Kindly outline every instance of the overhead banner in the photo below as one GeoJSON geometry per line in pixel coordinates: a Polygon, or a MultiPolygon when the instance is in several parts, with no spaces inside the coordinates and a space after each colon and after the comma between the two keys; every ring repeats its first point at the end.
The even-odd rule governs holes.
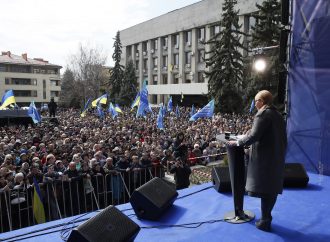
{"type": "Polygon", "coordinates": [[[292,0],[292,15],[293,19],[292,26],[292,33],[288,82],[288,116],[287,123],[288,141],[287,162],[299,162],[304,164],[307,170],[326,175],[330,175],[330,46],[330,0],[324,0],[313,1],[307,0],[292,0]]]}

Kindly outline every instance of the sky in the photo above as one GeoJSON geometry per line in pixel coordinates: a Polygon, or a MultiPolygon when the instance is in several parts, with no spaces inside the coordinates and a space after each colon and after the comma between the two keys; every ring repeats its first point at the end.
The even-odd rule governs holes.
{"type": "Polygon", "coordinates": [[[69,62],[70,56],[75,55],[78,51],[80,45],[98,49],[107,57],[107,61],[106,65],[111,66],[113,63],[112,57],[113,49],[113,42],[116,32],[161,15],[171,11],[201,1],[199,0],[1,0],[0,29],[0,51],[11,51],[12,54],[20,55],[27,52],[28,58],[43,58],[51,63],[63,66],[62,73],[69,62]]]}

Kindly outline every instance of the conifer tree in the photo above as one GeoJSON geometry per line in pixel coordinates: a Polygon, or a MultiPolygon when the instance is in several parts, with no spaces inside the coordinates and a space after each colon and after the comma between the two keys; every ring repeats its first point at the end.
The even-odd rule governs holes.
{"type": "Polygon", "coordinates": [[[211,46],[210,51],[205,53],[210,55],[205,59],[206,67],[210,67],[209,71],[205,71],[206,76],[209,78],[208,82],[209,98],[215,98],[216,109],[222,112],[239,112],[241,108],[242,104],[241,92],[243,67],[242,60],[242,54],[241,52],[244,48],[240,40],[243,34],[240,30],[241,27],[238,22],[238,15],[239,11],[235,11],[233,7],[237,4],[237,0],[225,0],[222,9],[223,10],[222,19],[219,24],[220,26],[220,32],[216,34],[204,44],[210,44],[211,46]]]}
{"type": "Polygon", "coordinates": [[[123,70],[124,68],[120,63],[121,58],[122,50],[121,51],[122,45],[120,39],[120,32],[118,31],[115,38],[114,39],[114,45],[113,43],[114,51],[112,57],[114,61],[114,67],[111,69],[110,74],[109,84],[110,96],[111,99],[118,99],[121,89],[121,83],[123,79],[123,70]]]}
{"type": "Polygon", "coordinates": [[[137,86],[138,88],[137,78],[136,78],[134,65],[132,60],[130,60],[127,65],[124,72],[123,79],[121,87],[119,99],[119,103],[124,106],[129,106],[134,99],[137,93],[137,86]]]}

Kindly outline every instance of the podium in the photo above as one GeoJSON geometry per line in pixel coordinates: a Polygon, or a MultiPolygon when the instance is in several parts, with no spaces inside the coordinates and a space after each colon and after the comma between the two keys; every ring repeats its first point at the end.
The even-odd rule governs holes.
{"type": "MultiPolygon", "coordinates": [[[[227,212],[224,217],[224,221],[231,223],[243,223],[248,222],[254,219],[255,217],[254,213],[248,210],[243,210],[244,199],[245,187],[245,175],[244,152],[244,148],[240,146],[227,146],[227,152],[229,167],[230,178],[233,197],[234,207],[234,211],[227,212]]],[[[225,135],[217,135],[217,140],[221,141],[226,142],[230,140],[238,140],[241,136],[232,136],[227,134],[225,135]]]]}

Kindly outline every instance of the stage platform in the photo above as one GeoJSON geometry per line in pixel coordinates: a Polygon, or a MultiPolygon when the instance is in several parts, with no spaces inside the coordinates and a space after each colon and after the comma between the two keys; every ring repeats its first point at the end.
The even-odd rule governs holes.
{"type": "MultiPolygon", "coordinates": [[[[138,224],[141,229],[135,241],[142,242],[164,241],[175,242],[183,241],[190,242],[217,242],[221,241],[228,242],[234,241],[273,242],[285,241],[306,242],[330,242],[330,177],[309,173],[310,181],[307,188],[299,189],[285,189],[282,195],[278,196],[278,201],[273,211],[273,228],[271,233],[257,230],[253,221],[243,224],[231,224],[221,221],[225,213],[233,209],[233,203],[231,194],[221,194],[216,191],[211,183],[196,186],[180,191],[178,198],[170,209],[156,222],[137,219],[129,203],[117,207],[138,224]],[[158,228],[149,228],[154,226],[158,228]]],[[[62,241],[60,232],[68,222],[75,220],[80,222],[75,225],[82,223],[80,220],[94,216],[97,212],[93,212],[82,216],[81,215],[1,234],[0,237],[1,241],[32,241],[37,242],[62,241]],[[38,230],[38,233],[26,234],[38,230]]],[[[244,208],[253,211],[256,215],[256,219],[260,219],[260,199],[245,196],[245,204],[244,208]]]]}

